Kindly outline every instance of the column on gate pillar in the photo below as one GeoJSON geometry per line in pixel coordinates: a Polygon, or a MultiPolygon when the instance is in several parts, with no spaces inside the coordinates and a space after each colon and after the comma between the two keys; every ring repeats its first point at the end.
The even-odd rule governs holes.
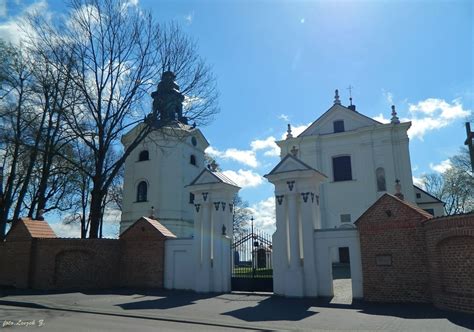
{"type": "Polygon", "coordinates": [[[302,259],[302,254],[300,251],[300,216],[301,218],[299,196],[297,191],[298,181],[291,177],[286,183],[288,187],[286,194],[288,198],[288,224],[289,232],[288,230],[289,238],[289,269],[286,271],[285,276],[286,290],[285,295],[290,296],[300,297],[304,296],[302,259]]]}
{"type": "Polygon", "coordinates": [[[314,178],[304,180],[302,186],[299,187],[300,200],[301,226],[301,234],[303,254],[303,274],[304,296],[310,297],[314,297],[318,296],[317,270],[314,240],[314,230],[317,229],[316,225],[320,225],[319,214],[319,182],[314,178]]]}
{"type": "Polygon", "coordinates": [[[273,246],[274,278],[274,292],[281,295],[298,297],[309,296],[317,296],[317,275],[314,248],[314,228],[320,224],[318,209],[314,206],[319,199],[319,184],[326,179],[325,175],[303,163],[292,155],[287,155],[270,173],[264,176],[275,185],[277,229],[274,236],[273,246]],[[288,255],[282,255],[283,251],[288,251],[288,255]]]}
{"type": "Polygon", "coordinates": [[[211,210],[210,199],[211,199],[209,191],[200,191],[194,193],[195,197],[194,243],[195,259],[194,263],[195,267],[196,277],[195,290],[201,292],[207,292],[211,291],[211,285],[212,281],[211,270],[211,210]]]}
{"type": "Polygon", "coordinates": [[[195,276],[196,280],[194,289],[198,292],[226,292],[230,291],[231,266],[230,259],[231,258],[230,247],[231,238],[232,234],[233,198],[240,188],[229,179],[219,173],[205,169],[188,187],[189,191],[194,194],[195,202],[194,241],[194,246],[195,252],[194,256],[195,276]]]}
{"type": "Polygon", "coordinates": [[[213,230],[212,234],[213,266],[211,267],[213,278],[212,292],[230,292],[231,265],[230,263],[231,255],[231,248],[230,248],[232,232],[232,212],[230,212],[233,208],[232,204],[234,192],[222,190],[215,194],[215,198],[212,203],[212,224],[213,230]]]}
{"type": "Polygon", "coordinates": [[[276,191],[275,197],[276,213],[276,230],[272,237],[272,257],[273,279],[273,289],[275,294],[283,295],[285,292],[285,283],[284,272],[288,269],[289,263],[288,222],[288,211],[287,206],[288,198],[282,193],[276,191]]]}

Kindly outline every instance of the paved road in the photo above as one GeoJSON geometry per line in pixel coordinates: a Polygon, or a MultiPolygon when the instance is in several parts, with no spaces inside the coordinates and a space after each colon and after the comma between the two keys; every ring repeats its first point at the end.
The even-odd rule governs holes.
{"type": "Polygon", "coordinates": [[[288,299],[266,294],[241,293],[205,295],[191,292],[124,290],[111,291],[104,292],[74,292],[49,294],[38,292],[8,292],[0,297],[0,324],[20,324],[34,323],[34,326],[13,326],[5,327],[13,331],[29,331],[42,328],[46,331],[146,331],[150,330],[169,331],[216,331],[239,330],[262,331],[277,330],[332,331],[468,331],[474,328],[474,317],[469,315],[440,311],[428,305],[390,305],[355,303],[333,303],[329,300],[319,299],[288,299]]]}

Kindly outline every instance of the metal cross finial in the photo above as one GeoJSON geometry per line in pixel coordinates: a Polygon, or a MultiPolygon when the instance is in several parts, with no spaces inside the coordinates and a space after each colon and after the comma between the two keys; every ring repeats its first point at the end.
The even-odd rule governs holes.
{"type": "Polygon", "coordinates": [[[352,90],[354,87],[350,85],[349,86],[347,89],[349,90],[349,94],[350,98],[349,97],[350,101],[350,105],[352,106],[352,90]]]}

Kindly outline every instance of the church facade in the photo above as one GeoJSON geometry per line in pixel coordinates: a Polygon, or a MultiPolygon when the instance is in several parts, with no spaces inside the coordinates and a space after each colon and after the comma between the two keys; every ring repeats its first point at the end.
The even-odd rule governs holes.
{"type": "Polygon", "coordinates": [[[443,203],[413,184],[407,131],[411,127],[411,122],[400,122],[393,105],[391,123],[383,124],[356,111],[356,105],[342,106],[336,89],[334,104],[302,133],[296,137],[292,135],[290,125],[286,139],[276,142],[281,150],[281,158],[291,154],[311,167],[325,174],[329,178],[321,186],[321,191],[319,196],[322,228],[334,228],[353,227],[353,222],[383,194],[396,192],[398,187],[406,200],[415,204],[435,216],[443,216],[443,203]]]}

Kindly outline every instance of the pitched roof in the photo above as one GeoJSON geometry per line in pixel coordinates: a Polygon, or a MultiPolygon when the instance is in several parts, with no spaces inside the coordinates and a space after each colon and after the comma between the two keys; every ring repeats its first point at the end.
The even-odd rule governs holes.
{"type": "Polygon", "coordinates": [[[13,230],[18,227],[20,223],[24,225],[25,228],[29,234],[33,238],[56,238],[56,235],[48,223],[48,222],[40,220],[33,220],[30,218],[21,218],[15,223],[18,225],[13,225],[9,233],[16,230],[13,230]]]}
{"type": "Polygon", "coordinates": [[[415,205],[410,202],[408,202],[404,200],[402,200],[392,194],[386,193],[383,195],[372,204],[372,205],[353,223],[357,225],[360,220],[367,214],[371,211],[378,206],[379,202],[383,200],[388,198],[397,201],[397,202],[406,206],[415,211],[424,217],[425,220],[434,218],[431,214],[427,212],[415,205]]]}
{"type": "Polygon", "coordinates": [[[294,156],[290,154],[287,154],[269,173],[264,176],[265,178],[269,175],[298,170],[310,170],[314,171],[327,178],[327,176],[319,171],[313,168],[294,156]],[[293,168],[291,169],[285,169],[285,164],[286,164],[291,167],[293,168]],[[280,172],[280,169],[284,169],[282,170],[280,172]],[[292,165],[288,164],[292,163],[292,165]]]}
{"type": "Polygon", "coordinates": [[[419,187],[415,185],[413,185],[414,187],[422,192],[432,198],[438,202],[443,203],[443,204],[445,203],[428,192],[419,187]]]}
{"type": "Polygon", "coordinates": [[[133,236],[134,232],[132,231],[130,234],[130,231],[135,229],[140,225],[144,226],[143,223],[150,225],[153,229],[157,231],[162,235],[167,238],[176,238],[176,236],[169,230],[157,220],[149,217],[145,217],[143,216],[136,221],[123,232],[120,236],[121,239],[128,238],[129,236],[133,236]]]}
{"type": "Polygon", "coordinates": [[[366,119],[369,120],[375,124],[382,124],[382,123],[367,116],[354,110],[348,108],[340,104],[334,104],[325,112],[319,117],[301,133],[296,137],[300,137],[307,136],[308,132],[312,131],[318,124],[320,122],[330,113],[335,110],[339,108],[341,108],[345,109],[352,114],[366,119]]]}
{"type": "Polygon", "coordinates": [[[143,219],[150,223],[150,224],[166,237],[175,238],[177,237],[163,225],[158,221],[158,220],[146,217],[142,217],[141,219],[143,219]]]}
{"type": "Polygon", "coordinates": [[[200,184],[220,183],[224,183],[235,187],[239,187],[237,184],[221,172],[217,172],[217,171],[214,172],[206,168],[192,181],[192,182],[189,186],[200,184]]]}

